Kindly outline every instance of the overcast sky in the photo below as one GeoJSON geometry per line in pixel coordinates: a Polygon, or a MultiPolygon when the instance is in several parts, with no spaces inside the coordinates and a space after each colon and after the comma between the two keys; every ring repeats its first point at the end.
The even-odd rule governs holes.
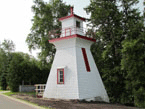
{"type": "MultiPolygon", "coordinates": [[[[33,14],[31,10],[31,6],[33,5],[33,0],[1,0],[0,3],[0,42],[1,42],[5,39],[9,39],[13,41],[16,46],[16,51],[20,51],[25,53],[29,53],[27,44],[25,42],[27,36],[30,32],[30,29],[32,25],[31,19],[32,19],[33,14]]],[[[85,12],[83,9],[84,8],[88,5],[89,5],[90,1],[89,3],[90,0],[62,0],[68,4],[73,5],[74,5],[74,10],[75,14],[77,14],[83,17],[89,17],[85,12]]],[[[145,0],[140,0],[139,6],[137,6],[141,8],[139,9],[143,11],[143,1],[145,0]]],[[[32,55],[36,57],[36,51],[35,53],[33,50],[32,55]]],[[[43,0],[47,2],[50,0],[43,0]]]]}

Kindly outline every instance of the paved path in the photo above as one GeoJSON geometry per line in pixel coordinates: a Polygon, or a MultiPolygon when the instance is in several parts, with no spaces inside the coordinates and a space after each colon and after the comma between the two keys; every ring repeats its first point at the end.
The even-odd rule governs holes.
{"type": "Polygon", "coordinates": [[[34,106],[25,102],[19,100],[9,97],[8,97],[4,95],[0,94],[0,109],[40,109],[38,106],[34,106]]]}

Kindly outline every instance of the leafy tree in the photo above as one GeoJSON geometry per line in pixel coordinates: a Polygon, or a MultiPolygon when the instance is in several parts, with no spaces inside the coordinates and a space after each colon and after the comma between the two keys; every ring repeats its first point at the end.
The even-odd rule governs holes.
{"type": "Polygon", "coordinates": [[[1,47],[7,52],[11,52],[15,50],[15,46],[12,40],[7,40],[5,39],[2,43],[1,47]]]}
{"type": "Polygon", "coordinates": [[[28,85],[41,84],[39,83],[43,84],[46,83],[49,72],[49,68],[47,67],[48,68],[44,68],[46,67],[40,68],[38,64],[39,64],[39,61],[38,61],[34,58],[30,56],[27,54],[20,52],[14,52],[16,53],[12,53],[12,60],[10,62],[8,69],[7,77],[7,81],[11,91],[16,92],[18,91],[19,87],[20,84],[25,85],[23,84],[27,85],[30,84],[28,85]]]}
{"type": "Polygon", "coordinates": [[[24,61],[23,57],[18,53],[13,53],[12,55],[12,59],[9,66],[8,71],[9,72],[7,76],[8,84],[11,90],[11,91],[16,92],[18,91],[19,85],[20,85],[22,80],[23,80],[23,75],[24,77],[22,69],[23,65],[23,61],[24,61]]]}
{"type": "Polygon", "coordinates": [[[7,73],[3,73],[0,77],[0,85],[2,90],[6,90],[7,87],[6,74],[7,73]]]}
{"type": "Polygon", "coordinates": [[[5,40],[1,43],[3,44],[0,44],[0,84],[1,82],[0,86],[1,86],[3,90],[6,90],[7,82],[6,78],[7,76],[7,71],[9,64],[9,63],[11,59],[11,52],[15,50],[14,49],[15,45],[14,45],[13,41],[9,40],[5,40]]]}
{"type": "Polygon", "coordinates": [[[126,104],[140,106],[138,107],[144,106],[145,97],[144,80],[143,80],[145,73],[144,65],[145,59],[144,50],[145,52],[145,41],[144,37],[145,35],[143,22],[143,18],[140,14],[138,10],[133,7],[134,6],[138,3],[138,0],[119,0],[119,2],[115,0],[107,1],[109,0],[92,0],[90,5],[86,8],[86,11],[91,13],[91,17],[90,21],[92,25],[92,28],[95,28],[95,35],[93,32],[94,38],[95,36],[97,40],[97,44],[94,44],[91,49],[95,60],[101,73],[103,79],[109,95],[111,102],[116,102],[126,104]]]}
{"type": "Polygon", "coordinates": [[[19,85],[23,84],[23,83],[28,85],[29,84],[35,84],[42,83],[42,84],[46,83],[49,72],[50,66],[47,65],[49,64],[42,63],[44,64],[40,64],[44,61],[39,61],[34,58],[31,56],[27,54],[20,52],[12,52],[14,49],[14,45],[12,41],[8,40],[4,40],[0,46],[0,85],[3,90],[6,90],[8,84],[12,92],[13,91],[18,91],[19,85]]]}
{"type": "MultiPolygon", "coordinates": [[[[51,64],[55,51],[55,49],[53,45],[48,42],[49,39],[51,39],[51,36],[53,32],[53,30],[60,30],[61,26],[60,21],[59,23],[58,18],[65,16],[69,13],[68,12],[70,6],[62,2],[62,0],[55,0],[53,4],[51,5],[46,3],[41,0],[35,0],[34,3],[35,3],[32,7],[33,13],[34,11],[34,16],[32,20],[33,24],[31,29],[31,33],[28,36],[26,40],[27,43],[30,50],[35,49],[40,49],[41,51],[39,55],[39,57],[44,64],[47,64],[47,59],[45,58],[49,57],[51,64]]],[[[60,31],[56,31],[56,33],[60,33],[60,31]]],[[[55,35],[55,37],[59,37],[59,35],[55,35]]]]}
{"type": "Polygon", "coordinates": [[[93,0],[95,1],[91,1],[91,3],[86,9],[86,11],[91,13],[91,17],[90,21],[92,25],[93,28],[96,28],[95,34],[96,33],[97,44],[93,45],[92,47],[92,51],[95,59],[100,71],[109,95],[111,102],[119,102],[121,101],[121,97],[124,91],[124,87],[123,78],[124,71],[121,71],[120,63],[121,61],[121,51],[120,49],[122,48],[121,43],[123,41],[124,37],[122,36],[122,32],[121,23],[122,15],[119,11],[116,0],[93,0]]]}
{"type": "Polygon", "coordinates": [[[39,61],[33,58],[30,58],[30,60],[25,60],[24,63],[23,70],[24,68],[23,72],[25,72],[25,76],[24,81],[25,79],[25,84],[45,84],[47,80],[49,74],[50,68],[50,66],[49,68],[47,64],[46,66],[44,65],[42,66],[44,67],[40,66],[40,63],[43,61],[39,61]]]}
{"type": "Polygon", "coordinates": [[[144,20],[143,16],[141,16],[137,9],[131,7],[133,6],[139,2],[138,0],[130,0],[124,1],[126,0],[121,0],[123,9],[122,11],[124,15],[123,20],[123,26],[124,30],[123,35],[125,36],[125,40],[122,43],[123,48],[122,51],[122,62],[121,60],[122,69],[126,70],[127,72],[127,74],[125,78],[126,80],[126,89],[128,93],[129,93],[127,97],[128,97],[129,101],[133,103],[137,106],[141,107],[145,107],[145,80],[144,82],[145,74],[145,34],[144,20]]]}
{"type": "Polygon", "coordinates": [[[1,47],[0,50],[0,75],[1,75],[5,68],[6,64],[6,59],[7,57],[5,52],[1,47]]]}

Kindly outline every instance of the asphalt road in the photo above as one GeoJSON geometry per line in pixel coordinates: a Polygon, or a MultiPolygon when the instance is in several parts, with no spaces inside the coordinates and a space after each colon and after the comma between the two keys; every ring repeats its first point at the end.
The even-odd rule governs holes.
{"type": "Polygon", "coordinates": [[[11,99],[5,96],[0,94],[0,109],[39,109],[37,107],[29,105],[25,103],[23,103],[17,100],[13,99],[11,99]]]}

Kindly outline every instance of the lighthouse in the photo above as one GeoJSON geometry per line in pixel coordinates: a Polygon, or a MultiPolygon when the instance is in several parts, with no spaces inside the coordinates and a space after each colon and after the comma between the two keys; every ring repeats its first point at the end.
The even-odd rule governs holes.
{"type": "Polygon", "coordinates": [[[83,30],[83,23],[86,19],[77,15],[73,13],[73,7],[71,7],[71,12],[69,16],[66,16],[59,19],[60,20],[62,24],[62,28],[60,38],[57,38],[49,40],[50,43],[54,44],[56,48],[56,52],[52,66],[50,72],[46,85],[46,87],[43,96],[45,98],[64,99],[68,100],[70,99],[85,100],[89,101],[91,100],[109,102],[109,99],[103,83],[98,70],[95,63],[92,55],[90,51],[90,46],[94,43],[96,43],[96,40],[92,38],[86,37],[83,30]]]}

